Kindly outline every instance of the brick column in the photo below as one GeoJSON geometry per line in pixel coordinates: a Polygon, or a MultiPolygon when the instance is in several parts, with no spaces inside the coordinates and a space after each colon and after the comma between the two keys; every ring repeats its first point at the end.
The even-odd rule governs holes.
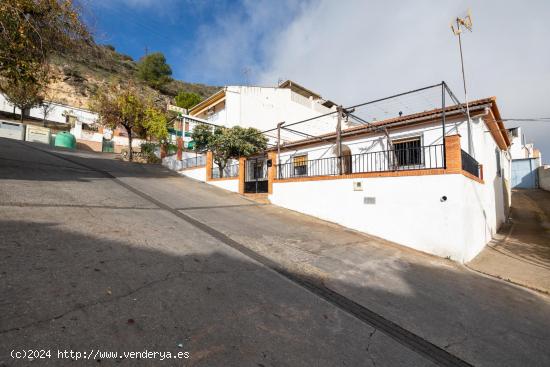
{"type": "Polygon", "coordinates": [[[183,143],[183,139],[180,137],[178,137],[177,140],[177,160],[180,161],[182,160],[182,155],[183,143]]]}
{"type": "Polygon", "coordinates": [[[238,174],[239,180],[239,192],[240,194],[244,194],[245,179],[245,166],[246,158],[244,157],[240,157],[239,160],[239,176],[238,174]]]}
{"type": "Polygon", "coordinates": [[[447,173],[462,173],[461,143],[460,145],[460,134],[445,136],[445,143],[446,165],[446,169],[447,173]]]}
{"type": "Polygon", "coordinates": [[[273,193],[273,182],[275,178],[276,175],[277,153],[273,151],[274,152],[268,152],[268,159],[272,161],[272,166],[268,168],[268,193],[271,194],[273,193]]]}
{"type": "Polygon", "coordinates": [[[210,181],[212,178],[213,157],[213,155],[211,151],[207,151],[206,160],[206,168],[205,166],[206,172],[206,181],[210,181]]]}

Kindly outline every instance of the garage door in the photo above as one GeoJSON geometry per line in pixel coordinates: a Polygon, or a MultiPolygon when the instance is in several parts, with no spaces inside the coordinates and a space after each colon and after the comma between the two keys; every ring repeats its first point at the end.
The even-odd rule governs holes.
{"type": "Polygon", "coordinates": [[[0,121],[0,137],[9,138],[11,139],[22,140],[24,139],[24,135],[25,129],[24,125],[19,123],[15,122],[0,121]]]}
{"type": "Polygon", "coordinates": [[[516,159],[512,161],[512,188],[535,188],[538,186],[537,167],[537,159],[527,158],[529,159],[516,159]]]}

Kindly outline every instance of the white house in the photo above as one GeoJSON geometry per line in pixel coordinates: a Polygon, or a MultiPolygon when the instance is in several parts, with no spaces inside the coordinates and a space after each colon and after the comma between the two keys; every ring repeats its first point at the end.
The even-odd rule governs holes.
{"type": "MultiPolygon", "coordinates": [[[[214,124],[231,127],[236,125],[244,127],[253,127],[263,131],[271,129],[280,122],[290,123],[330,113],[336,111],[336,106],[334,102],[324,99],[318,94],[290,80],[288,80],[275,87],[243,86],[227,86],[192,108],[188,113],[192,116],[203,119],[214,124]]],[[[336,119],[334,114],[318,119],[307,126],[308,133],[316,135],[334,131],[336,124],[336,119]]],[[[300,139],[301,136],[284,131],[283,141],[300,139]]],[[[267,137],[274,138],[272,133],[267,137]]]]}
{"type": "Polygon", "coordinates": [[[538,167],[542,167],[542,157],[540,151],[534,147],[533,143],[525,143],[525,137],[520,126],[508,129],[509,134],[511,137],[510,153],[512,161],[512,188],[535,188],[539,186],[538,167]]]}
{"type": "MultiPolygon", "coordinates": [[[[78,148],[96,151],[102,151],[107,143],[115,152],[119,152],[128,145],[128,140],[126,136],[126,132],[119,129],[112,131],[103,128],[97,124],[99,117],[95,112],[85,109],[62,104],[50,101],[46,101],[40,106],[36,106],[24,112],[25,120],[25,124],[31,124],[41,125],[44,123],[55,130],[69,130],[76,138],[78,148]]],[[[6,116],[13,114],[21,114],[20,109],[16,108],[6,100],[4,95],[0,92],[0,113],[6,116]]],[[[134,139],[132,145],[136,150],[144,141],[140,139],[134,139]]]]}
{"type": "Polygon", "coordinates": [[[510,138],[502,123],[495,97],[470,102],[471,121],[468,135],[468,122],[462,107],[457,105],[440,109],[434,109],[343,129],[340,135],[341,149],[337,148],[338,136],[334,129],[318,136],[284,142],[279,148],[271,148],[265,156],[241,157],[234,170],[223,177],[216,177],[212,154],[208,153],[203,166],[186,168],[182,174],[228,190],[241,193],[265,193],[273,204],[320,218],[421,251],[461,262],[467,262],[477,255],[490,240],[508,216],[511,194],[510,138]]]}
{"type": "Polygon", "coordinates": [[[425,252],[463,262],[471,260],[491,239],[507,216],[510,203],[510,161],[507,152],[511,142],[504,128],[494,97],[470,102],[472,149],[471,154],[467,154],[468,146],[467,119],[457,106],[445,108],[445,135],[443,135],[442,110],[433,110],[378,122],[374,124],[346,129],[342,133],[342,159],[335,155],[336,137],[334,133],[323,136],[324,141],[314,138],[283,144],[279,158],[274,150],[270,153],[272,159],[278,161],[272,185],[269,189],[269,199],[274,204],[321,218],[425,252]]]}

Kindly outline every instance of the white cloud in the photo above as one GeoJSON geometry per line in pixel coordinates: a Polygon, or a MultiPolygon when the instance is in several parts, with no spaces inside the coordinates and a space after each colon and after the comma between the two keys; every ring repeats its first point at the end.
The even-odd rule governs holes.
{"type": "MultiPolygon", "coordinates": [[[[445,79],[458,97],[463,98],[457,40],[449,28],[450,20],[468,7],[466,2],[432,0],[410,2],[394,1],[371,1],[353,0],[342,2],[323,0],[308,7],[284,30],[273,39],[278,40],[267,51],[266,58],[268,62],[259,78],[260,83],[274,84],[280,77],[292,79],[340,103],[347,104],[364,101],[435,83],[445,79]]],[[[525,2],[493,0],[473,3],[472,7],[474,22],[474,33],[466,33],[463,38],[468,86],[472,99],[496,95],[503,117],[550,117],[549,95],[550,90],[550,49],[547,45],[550,34],[544,15],[550,13],[550,3],[545,0],[525,2]]],[[[533,140],[542,150],[546,161],[550,161],[550,124],[540,122],[528,124],[525,130],[528,140],[533,140]]]]}
{"type": "Polygon", "coordinates": [[[250,81],[256,80],[260,67],[265,62],[264,58],[275,42],[275,38],[282,29],[292,21],[294,15],[300,13],[301,4],[290,0],[279,1],[261,0],[257,1],[246,0],[239,6],[232,6],[225,12],[218,13],[213,23],[202,25],[198,32],[194,47],[190,50],[186,50],[186,64],[181,66],[186,68],[186,74],[205,82],[215,83],[222,79],[227,83],[244,83],[246,78],[250,81]]]}

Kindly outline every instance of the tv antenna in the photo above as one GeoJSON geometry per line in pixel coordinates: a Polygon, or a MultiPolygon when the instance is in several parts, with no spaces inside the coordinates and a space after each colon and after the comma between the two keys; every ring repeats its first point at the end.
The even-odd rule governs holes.
{"type": "Polygon", "coordinates": [[[465,29],[472,32],[473,23],[470,9],[468,9],[466,16],[462,18],[458,17],[450,23],[452,33],[458,37],[461,63],[461,67],[463,80],[464,95],[468,122],[467,121],[468,135],[468,153],[472,156],[472,145],[471,126],[471,122],[467,91],[465,75],[463,55],[461,37],[462,32],[465,29]],[[456,28],[454,27],[456,22],[456,28]]]}
{"type": "Polygon", "coordinates": [[[242,69],[242,73],[244,77],[245,81],[245,85],[248,86],[249,86],[250,82],[250,75],[252,71],[250,67],[245,67],[242,69]]]}

